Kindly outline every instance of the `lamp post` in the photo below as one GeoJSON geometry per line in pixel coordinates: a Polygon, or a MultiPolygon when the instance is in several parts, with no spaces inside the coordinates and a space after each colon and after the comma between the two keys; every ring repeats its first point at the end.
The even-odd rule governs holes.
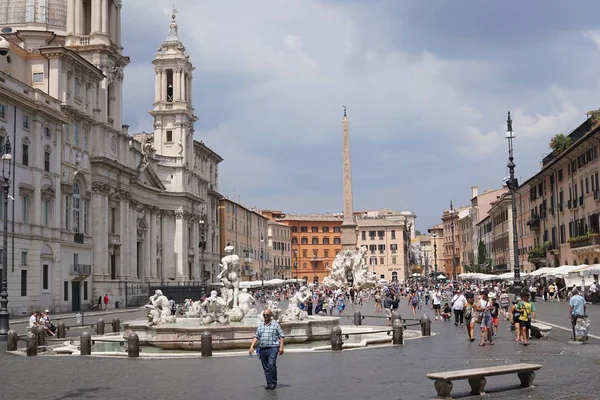
{"type": "Polygon", "coordinates": [[[435,233],[433,233],[434,245],[433,243],[434,251],[434,279],[438,280],[437,279],[438,272],[437,259],[437,242],[436,237],[437,239],[437,234],[435,233]]]}
{"type": "Polygon", "coordinates": [[[451,226],[450,224],[451,229],[452,241],[451,240],[452,248],[452,275],[453,273],[452,280],[456,279],[456,273],[455,246],[454,227],[455,229],[454,222],[454,214],[453,203],[454,202],[450,201],[450,206],[451,226]]]}
{"type": "Polygon", "coordinates": [[[514,172],[515,167],[513,151],[513,140],[515,137],[512,127],[512,120],[509,110],[507,120],[507,130],[506,137],[508,141],[509,155],[507,167],[509,168],[509,180],[507,181],[507,185],[511,193],[512,221],[513,243],[514,267],[514,283],[513,288],[515,295],[519,295],[521,290],[521,282],[519,261],[518,254],[518,240],[516,214],[516,191],[518,187],[518,181],[515,177],[514,172]]]}
{"type": "Polygon", "coordinates": [[[316,254],[314,255],[313,256],[313,283],[317,284],[316,283],[317,279],[318,279],[316,273],[318,265],[318,258],[316,254]]]}
{"type": "MultiPolygon", "coordinates": [[[[297,249],[294,249],[294,256],[295,260],[294,265],[296,271],[296,275],[295,277],[296,281],[298,281],[298,253],[297,249]]],[[[299,282],[295,282],[297,283],[299,282]]]]}
{"type": "Polygon", "coordinates": [[[4,152],[2,156],[2,175],[4,180],[3,185],[3,199],[4,203],[3,216],[4,220],[3,233],[3,248],[2,271],[0,293],[0,341],[4,342],[7,341],[7,337],[10,326],[9,318],[10,314],[7,307],[8,303],[7,281],[8,263],[8,200],[10,185],[11,168],[12,160],[10,139],[7,136],[4,152]]]}
{"type": "Polygon", "coordinates": [[[411,265],[410,262],[411,262],[410,258],[411,240],[411,232],[413,224],[410,220],[407,224],[408,242],[408,246],[405,247],[407,248],[406,255],[406,264],[407,266],[405,270],[405,281],[409,281],[408,280],[410,274],[412,277],[412,272],[411,270],[409,275],[409,270],[411,265]]]}
{"type": "Polygon", "coordinates": [[[264,291],[264,239],[263,235],[261,235],[260,244],[260,258],[261,264],[260,262],[261,280],[261,287],[264,291]]]}

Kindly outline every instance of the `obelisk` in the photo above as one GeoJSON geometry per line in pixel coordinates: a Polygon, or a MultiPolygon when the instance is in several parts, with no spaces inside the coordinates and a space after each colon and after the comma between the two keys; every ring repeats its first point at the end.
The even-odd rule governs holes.
{"type": "Polygon", "coordinates": [[[342,234],[341,241],[343,250],[356,250],[357,241],[356,234],[356,229],[357,225],[354,220],[353,209],[352,179],[350,141],[349,126],[349,121],[347,117],[346,107],[344,106],[344,113],[342,121],[343,135],[343,198],[344,206],[343,211],[342,234]]]}

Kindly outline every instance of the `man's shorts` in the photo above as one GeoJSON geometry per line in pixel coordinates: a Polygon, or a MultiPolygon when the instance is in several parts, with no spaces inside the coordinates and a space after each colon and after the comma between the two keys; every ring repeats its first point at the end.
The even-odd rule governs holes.
{"type": "Polygon", "coordinates": [[[434,310],[440,310],[441,308],[441,304],[434,304],[433,307],[434,310]]]}
{"type": "Polygon", "coordinates": [[[491,329],[492,325],[492,317],[488,315],[489,316],[483,316],[480,326],[482,329],[485,328],[491,329]]]}

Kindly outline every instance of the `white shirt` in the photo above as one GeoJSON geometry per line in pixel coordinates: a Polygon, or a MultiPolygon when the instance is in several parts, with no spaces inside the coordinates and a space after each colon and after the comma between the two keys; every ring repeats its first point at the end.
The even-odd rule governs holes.
{"type": "Polygon", "coordinates": [[[433,300],[433,304],[436,305],[441,305],[442,298],[441,294],[442,293],[438,291],[434,293],[433,300]]]}
{"type": "Polygon", "coordinates": [[[597,289],[598,290],[596,285],[595,284],[594,282],[590,287],[589,289],[591,293],[596,293],[597,289]]]}
{"type": "Polygon", "coordinates": [[[480,299],[479,302],[479,308],[484,310],[479,312],[483,312],[484,315],[491,315],[491,312],[488,307],[492,303],[488,300],[480,299]]]}
{"type": "Polygon", "coordinates": [[[466,302],[466,298],[461,294],[457,294],[453,297],[452,302],[453,303],[452,308],[455,310],[461,310],[463,309],[466,302]]]}
{"type": "Polygon", "coordinates": [[[31,328],[37,325],[37,320],[35,316],[33,315],[32,314],[29,320],[29,327],[31,328]]]}

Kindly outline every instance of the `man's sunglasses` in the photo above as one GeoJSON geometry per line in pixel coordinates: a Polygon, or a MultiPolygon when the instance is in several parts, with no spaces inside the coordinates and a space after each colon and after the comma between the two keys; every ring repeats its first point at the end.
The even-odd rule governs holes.
{"type": "Polygon", "coordinates": [[[271,314],[263,314],[263,317],[268,318],[272,317],[271,316],[271,314]]]}

